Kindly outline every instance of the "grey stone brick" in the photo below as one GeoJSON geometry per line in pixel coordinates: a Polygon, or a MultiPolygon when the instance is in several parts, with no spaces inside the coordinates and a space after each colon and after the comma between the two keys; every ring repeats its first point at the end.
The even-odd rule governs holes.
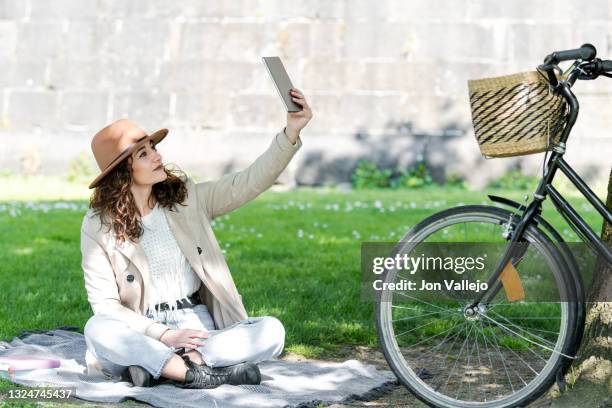
{"type": "Polygon", "coordinates": [[[262,25],[257,23],[228,23],[223,26],[223,39],[221,43],[220,53],[214,58],[232,61],[239,60],[254,60],[260,58],[262,52],[263,40],[262,25]]]}
{"type": "Polygon", "coordinates": [[[574,22],[578,23],[590,20],[609,21],[610,17],[612,17],[612,8],[608,0],[592,0],[587,3],[576,1],[569,1],[570,9],[568,13],[574,22]]]}
{"type": "Polygon", "coordinates": [[[310,24],[311,28],[310,53],[308,54],[313,58],[328,58],[337,59],[341,58],[342,54],[345,26],[343,22],[315,21],[310,24]]]}
{"type": "Polygon", "coordinates": [[[230,105],[230,98],[228,94],[223,92],[189,92],[183,91],[176,94],[176,109],[173,120],[173,123],[180,126],[183,125],[222,129],[226,126],[230,113],[235,108],[230,105]]]}
{"type": "Polygon", "coordinates": [[[158,76],[158,65],[162,62],[158,59],[150,57],[138,57],[128,56],[124,57],[116,56],[118,57],[108,58],[102,61],[97,84],[99,87],[110,88],[117,90],[136,90],[140,91],[151,92],[159,87],[158,76]]]}
{"type": "Polygon", "coordinates": [[[20,20],[26,17],[27,7],[27,1],[1,0],[0,3],[0,19],[15,20],[20,20]]]}
{"type": "Polygon", "coordinates": [[[18,60],[10,58],[12,59],[1,59],[0,64],[3,68],[3,74],[0,78],[0,86],[7,87],[38,87],[46,85],[45,75],[47,62],[45,60],[35,59],[18,60]]]}
{"type": "Polygon", "coordinates": [[[222,25],[208,22],[202,23],[190,23],[183,23],[180,38],[180,42],[177,54],[177,58],[182,59],[209,59],[214,60],[220,57],[225,35],[222,25]]]}
{"type": "Polygon", "coordinates": [[[258,12],[258,17],[265,21],[275,21],[300,18],[314,18],[316,15],[317,5],[317,0],[304,0],[297,2],[289,2],[282,0],[264,0],[259,3],[257,8],[258,12]]]}
{"type": "Polygon", "coordinates": [[[8,58],[14,56],[16,51],[17,45],[17,23],[13,21],[0,21],[0,57],[8,58]]]}
{"type": "Polygon", "coordinates": [[[85,57],[96,55],[105,43],[107,30],[104,30],[102,25],[98,24],[95,19],[81,19],[79,20],[70,21],[68,31],[65,40],[66,55],[70,57],[76,57],[74,56],[85,57]]]}
{"type": "Polygon", "coordinates": [[[344,19],[347,21],[363,21],[367,22],[378,21],[383,21],[387,19],[388,13],[388,0],[382,0],[375,1],[367,0],[345,0],[345,8],[344,19]]]}
{"type": "Polygon", "coordinates": [[[57,93],[50,91],[18,91],[17,90],[9,92],[7,115],[8,123],[11,129],[29,129],[33,127],[38,126],[43,128],[54,127],[58,124],[57,119],[57,93]]]}
{"type": "Polygon", "coordinates": [[[433,20],[437,21],[444,20],[456,22],[466,20],[468,17],[471,7],[471,1],[436,0],[432,0],[424,2],[417,1],[387,0],[385,11],[387,21],[400,22],[421,22],[424,20],[433,20]]]}
{"type": "Polygon", "coordinates": [[[575,48],[572,41],[572,36],[567,25],[561,24],[536,24],[519,23],[510,25],[509,30],[508,42],[511,47],[510,58],[516,61],[530,63],[534,68],[543,61],[544,58],[553,51],[575,48]]]}
{"type": "Polygon", "coordinates": [[[111,33],[102,51],[110,55],[117,53],[120,49],[120,54],[132,57],[153,57],[162,58],[166,49],[169,30],[167,22],[160,24],[158,20],[152,19],[138,19],[134,18],[123,21],[120,28],[111,33]]]}
{"type": "MultiPolygon", "coordinates": [[[[97,0],[97,11],[99,16],[109,18],[124,18],[128,17],[145,18],[154,17],[157,15],[156,10],[160,9],[163,10],[160,6],[161,2],[146,0],[132,0],[128,1],[118,0],[97,0]]],[[[176,1],[178,7],[186,0],[182,0],[180,3],[176,1]]],[[[162,2],[170,4],[175,2],[162,2]]]]}
{"type": "Polygon", "coordinates": [[[345,13],[346,5],[346,1],[340,1],[318,0],[316,4],[315,13],[315,19],[334,19],[338,20],[343,18],[345,13]]]}
{"type": "Polygon", "coordinates": [[[63,51],[62,30],[61,22],[56,21],[50,22],[34,22],[19,24],[17,37],[18,41],[17,48],[17,54],[18,58],[46,58],[60,55],[63,51]]]}
{"type": "Polygon", "coordinates": [[[60,119],[63,124],[67,126],[79,126],[94,130],[102,128],[107,120],[107,115],[109,99],[108,93],[104,92],[88,91],[70,91],[62,94],[61,98],[60,113],[60,119]]]}
{"type": "Polygon", "coordinates": [[[169,112],[170,98],[167,93],[157,93],[150,91],[119,92],[113,93],[113,104],[112,117],[117,119],[124,117],[128,118],[136,122],[143,129],[150,129],[157,128],[169,119],[169,112]]]}
{"type": "Polygon", "coordinates": [[[34,20],[41,19],[70,19],[95,17],[98,11],[97,6],[97,0],[55,0],[51,1],[41,0],[29,0],[31,10],[30,13],[30,18],[34,20]]]}
{"type": "Polygon", "coordinates": [[[339,129],[346,129],[348,125],[344,121],[345,118],[340,116],[340,106],[342,102],[342,96],[336,95],[312,93],[306,96],[313,112],[313,119],[308,123],[308,132],[334,132],[339,129]]]}
{"type": "Polygon", "coordinates": [[[255,128],[274,127],[283,127],[286,122],[286,111],[283,104],[276,95],[248,95],[234,94],[230,102],[231,108],[229,112],[231,127],[255,128]]]}
{"type": "MultiPolygon", "coordinates": [[[[105,64],[101,63],[97,57],[71,57],[63,56],[58,58],[54,58],[50,60],[50,74],[48,84],[56,89],[64,89],[85,88],[90,89],[97,88],[101,88],[105,85],[102,80],[105,64]]],[[[111,86],[110,81],[106,81],[106,87],[111,86]]]]}
{"type": "MultiPolygon", "coordinates": [[[[284,58],[297,58],[309,56],[311,52],[310,35],[311,31],[311,27],[309,23],[290,23],[285,26],[277,28],[269,25],[267,27],[268,30],[273,29],[278,54],[284,58]]],[[[272,36],[268,35],[268,39],[272,36]]]]}
{"type": "Polygon", "coordinates": [[[570,22],[574,15],[572,8],[572,3],[580,4],[583,7],[589,9],[593,6],[593,2],[589,2],[588,7],[585,3],[581,3],[574,0],[560,0],[553,3],[546,0],[525,0],[501,1],[473,0],[470,5],[470,17],[475,21],[482,19],[501,19],[524,20],[531,20],[547,22],[552,22],[563,21],[570,22]]]}
{"type": "Polygon", "coordinates": [[[409,29],[403,33],[402,53],[405,57],[409,57],[413,60],[446,61],[487,60],[493,63],[509,59],[509,38],[503,25],[492,25],[476,23],[433,23],[416,23],[408,25],[409,29]]]}
{"type": "Polygon", "coordinates": [[[311,59],[304,65],[304,77],[303,86],[310,90],[319,91],[331,91],[342,92],[345,87],[347,67],[345,63],[338,61],[330,61],[326,59],[311,59]]]}
{"type": "Polygon", "coordinates": [[[235,61],[230,63],[221,61],[194,59],[179,61],[170,61],[162,63],[158,84],[162,89],[169,92],[215,92],[252,91],[257,81],[266,80],[261,77],[262,72],[261,62],[252,63],[235,61]]]}

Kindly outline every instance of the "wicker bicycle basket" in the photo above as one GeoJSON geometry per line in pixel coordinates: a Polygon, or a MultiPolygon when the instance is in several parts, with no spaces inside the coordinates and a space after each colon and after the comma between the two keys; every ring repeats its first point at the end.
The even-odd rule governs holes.
{"type": "Polygon", "coordinates": [[[567,104],[561,95],[552,91],[546,78],[537,71],[532,71],[497,77],[469,80],[468,85],[474,131],[481,153],[486,157],[505,157],[531,154],[545,151],[551,148],[553,142],[558,142],[567,120],[567,104]]]}

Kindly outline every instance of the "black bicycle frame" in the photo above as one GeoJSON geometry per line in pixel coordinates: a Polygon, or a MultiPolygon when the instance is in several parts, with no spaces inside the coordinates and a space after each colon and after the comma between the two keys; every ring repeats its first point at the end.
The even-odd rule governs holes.
{"type": "Polygon", "coordinates": [[[578,115],[579,107],[577,99],[566,82],[559,82],[556,87],[568,103],[569,109],[568,122],[561,136],[559,143],[553,147],[551,156],[546,165],[546,171],[534,194],[534,199],[525,209],[508,240],[510,245],[487,282],[489,289],[480,293],[468,308],[476,307],[480,303],[489,303],[502,288],[499,278],[505,266],[512,260],[519,258],[526,249],[524,245],[514,245],[521,242],[526,227],[532,223],[538,223],[533,218],[540,215],[542,210],[542,203],[548,194],[557,209],[583,241],[606,261],[612,265],[612,252],[576,211],[551,184],[557,170],[561,170],[574,185],[596,210],[601,214],[605,221],[612,223],[612,213],[563,158],[566,142],[578,115]]]}

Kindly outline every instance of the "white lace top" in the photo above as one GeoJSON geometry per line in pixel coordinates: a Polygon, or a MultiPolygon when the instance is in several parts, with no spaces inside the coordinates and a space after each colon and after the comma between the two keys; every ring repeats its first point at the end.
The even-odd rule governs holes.
{"type": "Polygon", "coordinates": [[[170,304],[169,317],[174,316],[177,300],[184,299],[199,289],[201,282],[182,252],[179,247],[170,229],[163,211],[157,203],[150,213],[141,218],[145,232],[140,238],[140,243],[147,257],[152,284],[148,291],[147,305],[156,320],[159,314],[153,306],[163,302],[170,304]]]}

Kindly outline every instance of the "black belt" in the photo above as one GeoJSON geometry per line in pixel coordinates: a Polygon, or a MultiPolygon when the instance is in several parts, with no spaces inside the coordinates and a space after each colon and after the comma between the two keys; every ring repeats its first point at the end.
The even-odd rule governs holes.
{"type": "MultiPolygon", "coordinates": [[[[177,300],[177,309],[190,308],[194,307],[194,306],[202,303],[198,291],[197,291],[187,297],[191,303],[191,304],[185,300],[177,300]]],[[[158,312],[168,310],[171,308],[167,302],[163,302],[154,306],[154,307],[158,312]]]]}

